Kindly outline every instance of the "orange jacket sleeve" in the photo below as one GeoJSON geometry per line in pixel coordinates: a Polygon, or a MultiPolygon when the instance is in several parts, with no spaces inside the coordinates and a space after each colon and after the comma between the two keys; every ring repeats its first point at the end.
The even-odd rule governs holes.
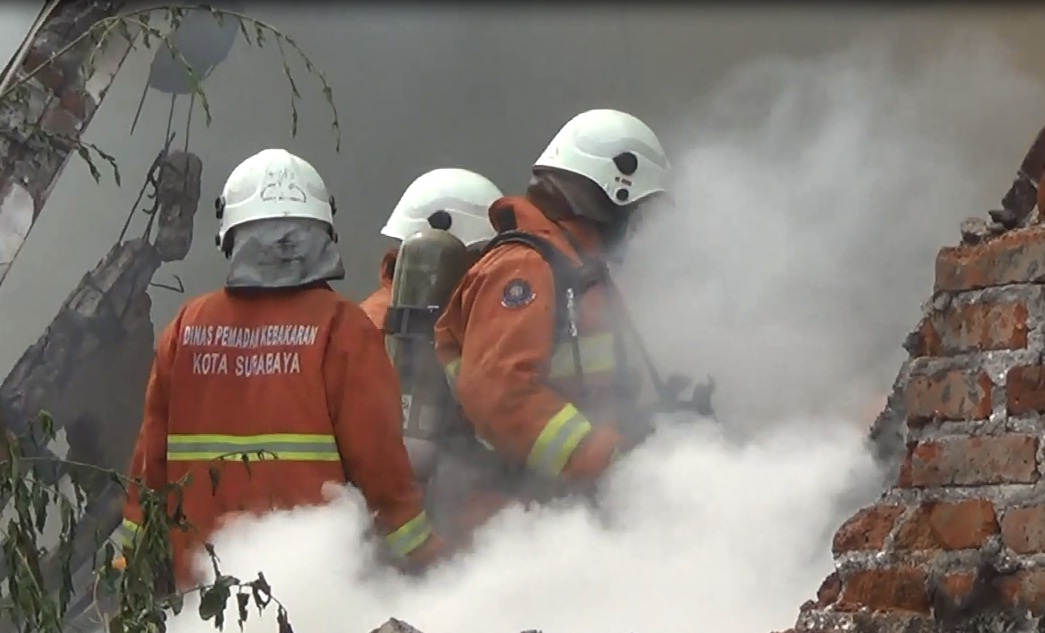
{"type": "Polygon", "coordinates": [[[360,490],[372,512],[376,513],[376,524],[387,534],[386,541],[393,553],[407,557],[423,545],[433,533],[422,505],[422,492],[414,476],[402,435],[400,387],[398,377],[384,347],[383,338],[359,307],[345,303],[333,327],[325,361],[328,401],[336,437],[347,479],[360,490]]]}
{"type": "Polygon", "coordinates": [[[177,341],[180,320],[180,313],[178,318],[174,319],[161,334],[152,365],[146,391],[143,421],[138,434],[129,470],[130,484],[124,510],[124,520],[117,533],[117,543],[122,547],[129,546],[143,519],[138,486],[134,481],[139,479],[150,489],[160,489],[168,483],[167,470],[167,445],[171,362],[177,341]]]}
{"type": "Polygon", "coordinates": [[[565,400],[542,380],[553,352],[556,302],[551,268],[538,254],[526,248],[509,246],[466,274],[438,327],[453,322],[463,324],[461,354],[455,385],[458,400],[480,437],[502,455],[546,475],[582,478],[597,476],[609,465],[619,443],[619,436],[608,427],[597,428],[571,403],[565,400]],[[532,293],[528,303],[504,301],[511,285],[532,293]]]}

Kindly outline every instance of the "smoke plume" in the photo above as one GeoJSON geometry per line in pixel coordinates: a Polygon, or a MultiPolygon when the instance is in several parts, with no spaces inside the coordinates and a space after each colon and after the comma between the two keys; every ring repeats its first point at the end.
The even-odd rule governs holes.
{"type": "MultiPolygon", "coordinates": [[[[863,46],[820,60],[774,59],[740,69],[715,91],[715,98],[678,129],[662,131],[664,137],[685,141],[674,149],[677,176],[676,206],[644,221],[620,276],[636,319],[664,368],[715,375],[720,423],[667,426],[622,463],[604,485],[598,510],[576,507],[507,511],[481,533],[476,550],[420,579],[407,579],[372,566],[373,551],[361,544],[367,521],[356,493],[342,493],[329,507],[278,514],[255,523],[232,525],[215,543],[225,571],[248,579],[263,570],[299,632],[366,632],[395,615],[430,633],[513,633],[530,628],[552,633],[688,631],[759,633],[786,628],[831,568],[829,540],[833,530],[850,512],[854,490],[860,504],[873,500],[876,473],[861,440],[875,412],[867,408],[890,385],[902,352],[898,346],[930,288],[931,262],[937,248],[957,234],[958,222],[998,197],[1009,181],[983,181],[975,155],[990,146],[991,125],[1026,119],[1031,140],[1041,86],[1009,69],[999,48],[967,39],[917,64],[901,64],[887,46],[863,46]]],[[[190,604],[173,629],[178,633],[207,632],[190,604]]],[[[271,631],[271,617],[254,615],[248,631],[271,631]]],[[[1018,163],[1019,156],[996,156],[991,160],[1018,163]]]]}

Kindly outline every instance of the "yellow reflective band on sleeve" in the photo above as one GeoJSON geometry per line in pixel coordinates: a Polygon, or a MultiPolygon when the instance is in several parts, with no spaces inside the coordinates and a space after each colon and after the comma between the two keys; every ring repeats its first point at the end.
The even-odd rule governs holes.
{"type": "Polygon", "coordinates": [[[396,556],[405,557],[422,545],[432,535],[432,528],[426,512],[422,512],[387,536],[385,540],[391,550],[396,556]]]}
{"type": "Polygon", "coordinates": [[[555,477],[559,476],[572,455],[581,442],[592,430],[591,422],[571,404],[567,404],[549,420],[534,444],[527,459],[527,466],[535,471],[555,477]]]}
{"type": "MultiPolygon", "coordinates": [[[[616,365],[616,358],[614,342],[614,335],[609,333],[581,337],[577,340],[580,351],[581,365],[585,374],[593,374],[613,371],[616,365]]],[[[549,377],[556,378],[568,378],[574,376],[576,370],[572,343],[568,341],[557,347],[551,358],[549,366],[549,377]]]]}
{"type": "Polygon", "coordinates": [[[122,549],[131,547],[135,537],[140,529],[139,525],[128,519],[123,519],[122,523],[116,529],[111,538],[112,541],[118,549],[122,549]]]}
{"type": "Polygon", "coordinates": [[[233,435],[202,434],[182,435],[173,434],[168,437],[167,460],[172,461],[205,461],[223,458],[236,460],[246,458],[252,461],[277,459],[291,461],[340,461],[340,456],[334,436],[327,434],[272,434],[241,436],[233,435]]]}
{"type": "Polygon", "coordinates": [[[461,359],[459,358],[449,362],[444,365],[444,372],[446,376],[446,379],[452,393],[456,394],[457,382],[460,370],[461,359]]]}

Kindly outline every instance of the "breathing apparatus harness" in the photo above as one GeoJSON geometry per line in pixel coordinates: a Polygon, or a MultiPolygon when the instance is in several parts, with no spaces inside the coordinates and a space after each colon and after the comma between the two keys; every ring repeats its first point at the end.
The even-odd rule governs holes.
{"type": "MultiPolygon", "coordinates": [[[[655,364],[610,275],[606,264],[586,257],[574,237],[560,225],[556,223],[582,262],[578,265],[546,238],[513,228],[501,231],[485,246],[483,255],[504,244],[520,244],[537,252],[551,268],[555,287],[555,314],[554,337],[556,345],[568,342],[572,350],[575,379],[581,394],[585,392],[584,372],[581,353],[578,302],[585,293],[600,284],[606,288],[613,318],[634,342],[657,396],[657,411],[692,411],[708,417],[714,415],[709,402],[715,383],[709,378],[707,382],[696,387],[690,400],[681,400],[678,395],[692,383],[691,379],[675,374],[663,379],[655,364]]],[[[625,393],[627,354],[621,331],[614,331],[613,335],[616,364],[614,380],[616,393],[625,393]]],[[[515,225],[513,216],[504,224],[515,225]]]]}

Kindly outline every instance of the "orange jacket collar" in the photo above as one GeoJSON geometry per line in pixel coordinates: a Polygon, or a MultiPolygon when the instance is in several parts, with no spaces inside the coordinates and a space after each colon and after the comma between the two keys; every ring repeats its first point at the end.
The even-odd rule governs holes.
{"type": "Polygon", "coordinates": [[[489,212],[491,223],[498,232],[515,229],[548,237],[556,237],[566,233],[578,243],[587,255],[603,254],[604,249],[598,234],[585,221],[577,219],[566,219],[555,222],[551,220],[526,196],[507,196],[494,202],[489,212]]]}
{"type": "Polygon", "coordinates": [[[398,252],[398,248],[387,250],[381,261],[379,273],[379,280],[381,288],[391,288],[392,285],[394,269],[398,252]]]}

